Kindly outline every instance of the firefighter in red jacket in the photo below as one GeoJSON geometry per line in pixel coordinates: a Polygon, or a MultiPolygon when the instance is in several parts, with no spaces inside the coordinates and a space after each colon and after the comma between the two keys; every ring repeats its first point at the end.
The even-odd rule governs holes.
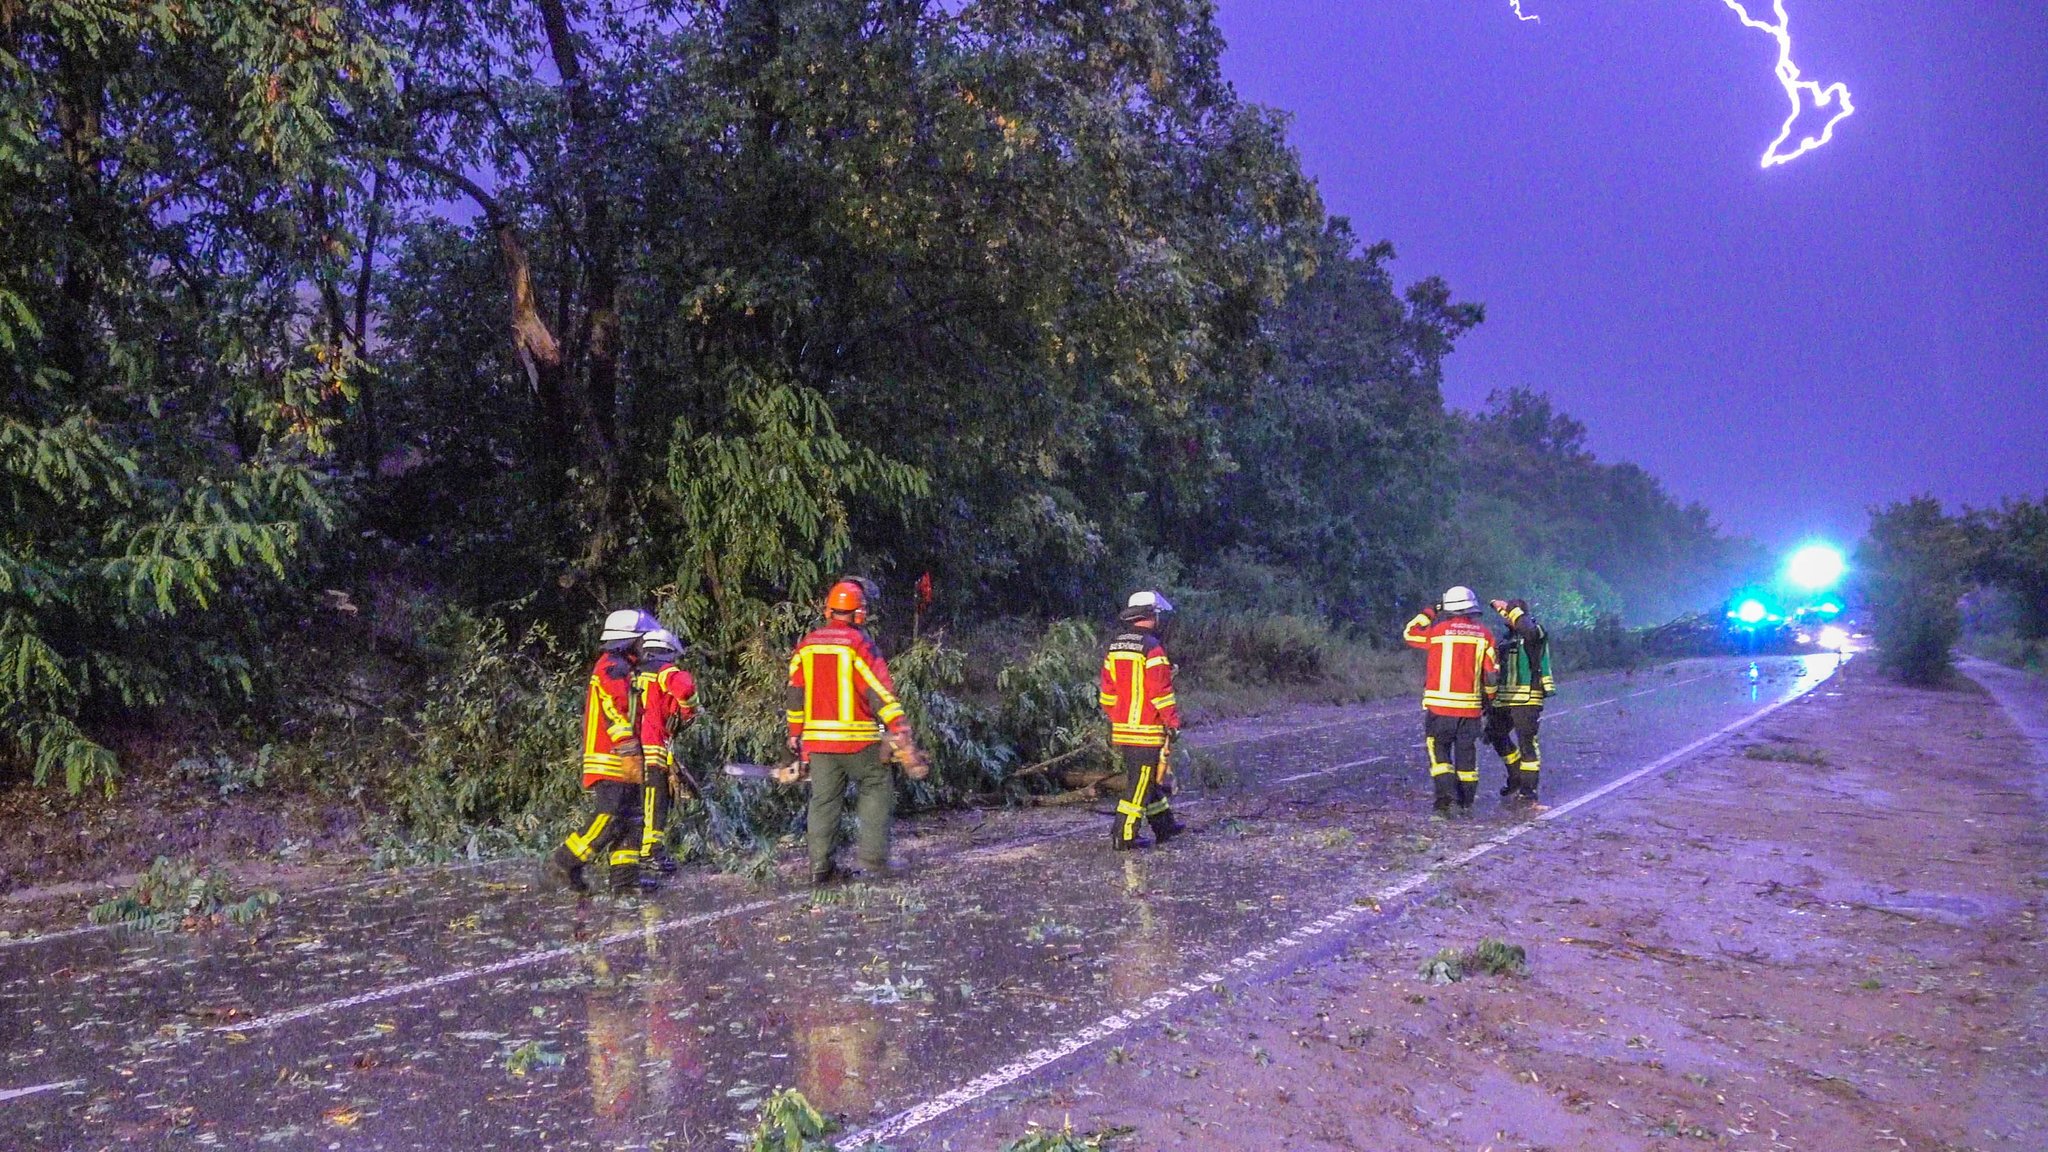
{"type": "Polygon", "coordinates": [[[1425,742],[1434,790],[1434,817],[1445,818],[1452,814],[1469,815],[1476,799],[1478,782],[1476,745],[1482,733],[1484,713],[1498,682],[1498,662],[1493,634],[1481,621],[1477,598],[1469,588],[1458,586],[1448,589],[1439,605],[1422,611],[1409,621],[1402,636],[1407,644],[1429,653],[1422,701],[1425,712],[1425,742]]]}
{"type": "Polygon", "coordinates": [[[668,743],[673,733],[693,721],[697,707],[696,685],[690,674],[676,665],[681,645],[674,633],[663,627],[647,634],[641,643],[641,661],[635,679],[640,705],[641,743],[645,751],[647,770],[642,792],[643,841],[641,887],[649,891],[660,883],[647,869],[666,875],[676,872],[677,864],[666,848],[671,808],[681,788],[680,772],[668,743]]]}
{"type": "Polygon", "coordinates": [[[601,852],[608,852],[610,889],[616,894],[637,891],[642,843],[642,785],[646,763],[637,722],[640,712],[633,685],[642,637],[656,626],[653,620],[635,609],[613,611],[605,620],[598,657],[587,682],[582,784],[593,800],[593,812],[587,825],[556,848],[547,865],[548,879],[581,893],[589,891],[582,869],[601,852]]]}
{"type": "Polygon", "coordinates": [[[1113,829],[1113,848],[1124,852],[1135,848],[1139,821],[1150,824],[1156,844],[1163,844],[1182,831],[1169,806],[1172,742],[1181,725],[1173,683],[1173,668],[1159,636],[1173,606],[1162,594],[1150,590],[1133,593],[1118,619],[1127,627],[1109,643],[1101,668],[1099,702],[1111,728],[1111,743],[1124,768],[1126,780],[1113,829]]]}
{"type": "Polygon", "coordinates": [[[813,885],[832,884],[841,875],[834,861],[847,783],[855,785],[859,863],[875,874],[888,874],[894,783],[883,745],[911,779],[924,779],[930,769],[912,741],[903,710],[868,641],[855,622],[865,616],[865,593],[858,582],[842,579],[828,591],[825,623],[802,638],[789,663],[787,706],[790,750],[808,763],[811,790],[807,818],[807,840],[813,885]]]}

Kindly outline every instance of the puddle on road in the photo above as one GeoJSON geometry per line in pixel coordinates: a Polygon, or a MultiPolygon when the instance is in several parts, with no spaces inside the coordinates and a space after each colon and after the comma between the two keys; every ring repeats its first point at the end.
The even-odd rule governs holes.
{"type": "MultiPolygon", "coordinates": [[[[1107,815],[1092,830],[958,859],[922,847],[923,871],[909,881],[849,889],[676,929],[661,925],[761,897],[761,892],[687,873],[674,890],[642,906],[578,903],[467,873],[417,879],[337,900],[288,905],[263,931],[174,938],[86,937],[14,954],[0,983],[0,1087],[82,1078],[78,1087],[0,1103],[31,1147],[96,1146],[120,1139],[249,1147],[722,1147],[771,1088],[792,1084],[855,1126],[894,1113],[1291,931],[1380,883],[1442,859],[1512,820],[1494,809],[1499,763],[1483,752],[1482,820],[1446,829],[1424,823],[1428,789],[1412,716],[1226,749],[1236,786],[1184,797],[1195,834],[1168,849],[1125,857],[1107,851],[1107,815]],[[264,1031],[208,1031],[266,1013],[326,1003],[469,966],[493,964],[551,947],[572,947],[564,957],[329,1011],[264,1031]],[[1387,760],[1272,791],[1259,781],[1384,753],[1387,760]]],[[[1579,793],[1749,712],[1747,679],[1727,673],[1630,700],[1630,711],[1595,707],[1545,723],[1570,757],[1545,760],[1548,799],[1579,793]]],[[[1644,686],[1616,677],[1582,683],[1581,706],[1644,686]]],[[[1044,825],[1035,815],[1006,815],[1011,830],[1044,825]]]]}

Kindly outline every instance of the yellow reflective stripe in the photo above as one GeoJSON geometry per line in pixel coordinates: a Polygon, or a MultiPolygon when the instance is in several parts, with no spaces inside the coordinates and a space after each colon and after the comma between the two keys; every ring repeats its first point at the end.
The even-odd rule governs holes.
{"type": "Polygon", "coordinates": [[[805,719],[805,713],[801,710],[786,710],[785,715],[786,721],[793,724],[802,724],[805,719]]]}
{"type": "Polygon", "coordinates": [[[647,746],[644,751],[645,761],[649,766],[666,767],[674,762],[673,755],[665,745],[657,744],[647,746]]]}
{"type": "Polygon", "coordinates": [[[869,738],[878,737],[882,730],[882,725],[875,721],[812,721],[804,726],[804,733],[807,738],[832,739],[841,734],[865,736],[869,738]]]}
{"type": "Polygon", "coordinates": [[[1540,761],[1532,759],[1521,762],[1520,770],[1531,773],[1538,773],[1540,770],[1540,761]]]}
{"type": "Polygon", "coordinates": [[[599,677],[594,674],[589,678],[590,690],[599,702],[602,712],[614,722],[611,726],[615,729],[622,726],[629,732],[631,731],[630,718],[619,711],[609,693],[605,690],[599,677]]]}
{"type": "Polygon", "coordinates": [[[837,670],[840,714],[843,719],[853,710],[854,674],[852,655],[851,651],[846,649],[837,649],[839,657],[836,663],[837,670]]]}
{"type": "Polygon", "coordinates": [[[588,862],[593,853],[593,843],[602,836],[612,819],[611,813],[598,813],[584,833],[572,834],[564,844],[579,860],[588,862]]]}
{"type": "Polygon", "coordinates": [[[1468,783],[1476,783],[1480,777],[1476,770],[1471,771],[1458,771],[1457,776],[1460,781],[1468,783]]]}
{"type": "Polygon", "coordinates": [[[880,723],[887,725],[902,718],[904,714],[904,710],[900,704],[893,700],[889,700],[881,709],[878,718],[880,723]]]}
{"type": "Polygon", "coordinates": [[[1164,695],[1153,698],[1151,702],[1155,709],[1161,709],[1177,705],[1176,695],[1170,692],[1164,695]]]}
{"type": "Polygon", "coordinates": [[[1105,692],[1099,692],[1098,697],[1098,703],[1100,707],[1106,709],[1114,705],[1115,699],[1113,694],[1105,692]]]}
{"type": "Polygon", "coordinates": [[[639,847],[615,849],[611,852],[608,859],[610,864],[615,867],[620,866],[636,865],[640,862],[641,856],[639,847]]]}
{"type": "Polygon", "coordinates": [[[1141,766],[1136,787],[1130,800],[1119,803],[1119,810],[1124,812],[1125,818],[1121,834],[1121,839],[1128,840],[1135,838],[1137,821],[1144,815],[1145,798],[1149,792],[1153,765],[1148,763],[1141,766]]]}
{"type": "Polygon", "coordinates": [[[1453,707],[1479,707],[1482,697],[1478,692],[1468,693],[1455,693],[1430,691],[1423,694],[1423,702],[1426,706],[1432,704],[1453,707]]]}
{"type": "Polygon", "coordinates": [[[1144,659],[1142,667],[1146,669],[1162,666],[1170,666],[1170,660],[1163,655],[1156,655],[1144,659]]]}
{"type": "Polygon", "coordinates": [[[584,754],[582,762],[586,768],[597,767],[624,767],[627,762],[625,758],[618,755],[606,753],[589,752],[584,754]]]}

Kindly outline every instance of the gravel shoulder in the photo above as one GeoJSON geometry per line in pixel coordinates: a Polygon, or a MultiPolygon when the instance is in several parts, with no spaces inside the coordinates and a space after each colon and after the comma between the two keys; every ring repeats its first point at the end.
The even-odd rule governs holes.
{"type": "Polygon", "coordinates": [[[1121,1047],[1085,1053],[1064,1077],[927,1137],[930,1147],[996,1148],[1035,1125],[1089,1132],[1128,1129],[1113,1149],[1684,1149],[2048,1149],[2048,838],[2042,825],[2044,761],[1993,699],[1973,684],[1931,692],[1889,685],[1864,661],[1796,706],[1572,819],[1518,841],[1396,911],[1335,960],[1188,1010],[1121,1047]],[[1525,947],[1528,973],[1431,984],[1417,974],[1430,957],[1492,937],[1525,947]]]}

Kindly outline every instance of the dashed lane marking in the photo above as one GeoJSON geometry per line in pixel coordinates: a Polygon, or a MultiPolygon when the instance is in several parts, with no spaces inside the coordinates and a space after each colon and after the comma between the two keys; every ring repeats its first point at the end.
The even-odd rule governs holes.
{"type": "Polygon", "coordinates": [[[807,893],[791,893],[784,896],[662,921],[612,933],[588,941],[521,954],[489,964],[456,970],[428,978],[300,1007],[249,1020],[214,1026],[206,1030],[211,1033],[242,1033],[272,1029],[285,1024],[477,978],[536,965],[625,942],[714,921],[762,911],[809,897],[807,893]]]}
{"type": "Polygon", "coordinates": [[[1824,674],[1792,694],[1572,800],[1557,805],[1528,822],[1510,826],[1442,862],[1375,889],[1340,908],[1177,985],[1165,989],[1133,1007],[1107,1017],[838,1142],[835,1146],[851,1151],[895,1139],[1153,1017],[1226,980],[1251,975],[1314,938],[1377,915],[1377,907],[1359,902],[1386,903],[1412,892],[1438,877],[1462,868],[1535,830],[1544,822],[1559,820],[1688,756],[1798,700],[1828,677],[1824,674]]]}

